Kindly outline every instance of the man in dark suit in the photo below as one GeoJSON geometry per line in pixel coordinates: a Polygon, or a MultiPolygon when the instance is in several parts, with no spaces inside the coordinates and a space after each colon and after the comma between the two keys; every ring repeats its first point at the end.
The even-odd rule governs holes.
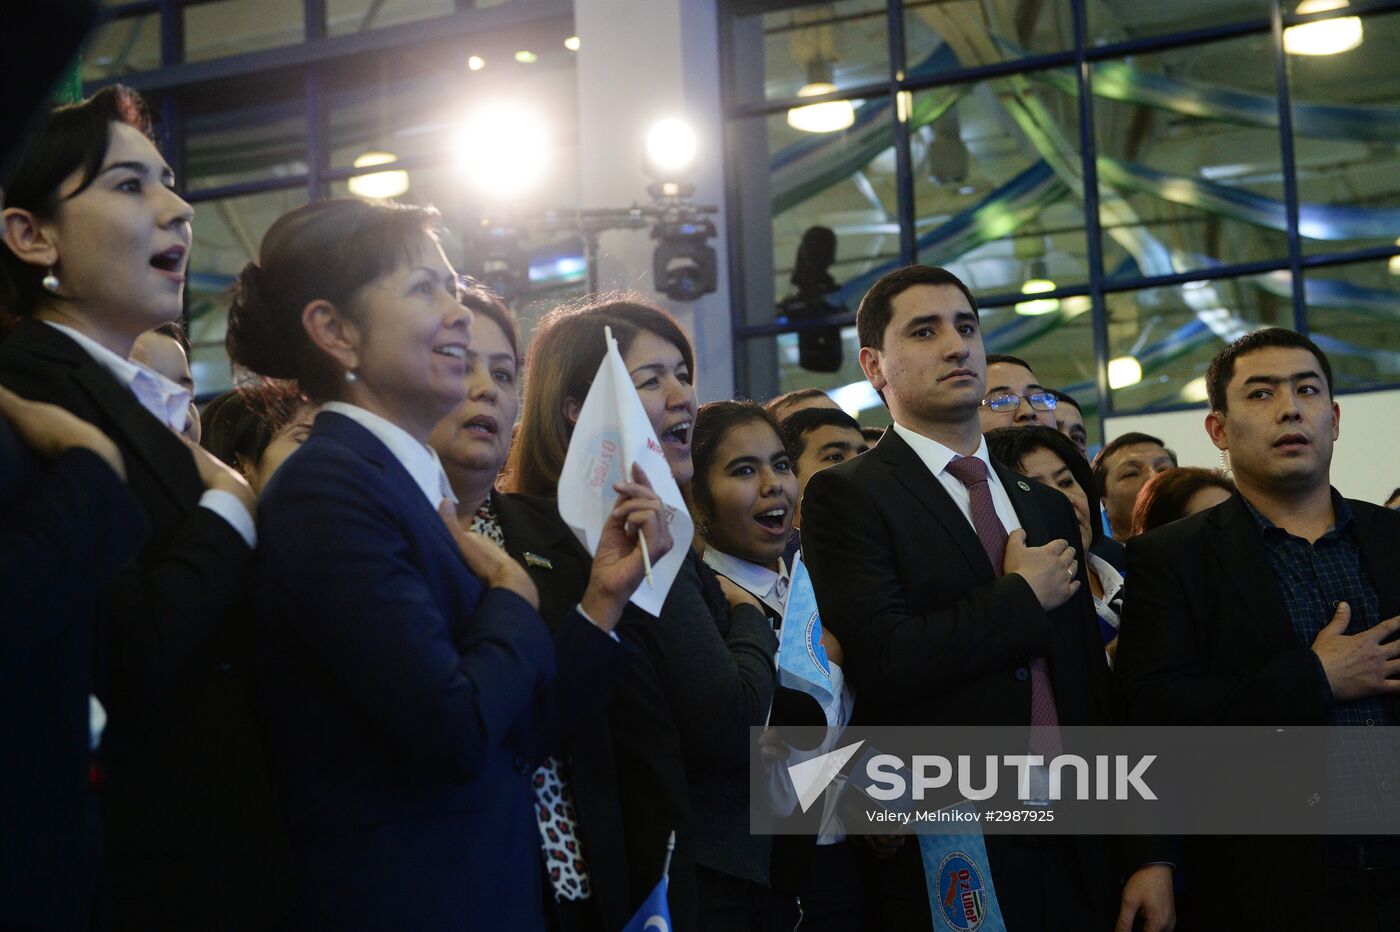
{"type": "MultiPolygon", "coordinates": [[[[843,644],[847,677],[857,696],[856,723],[951,725],[1083,725],[1108,723],[1111,704],[1109,679],[1093,610],[1083,586],[1084,561],[1066,541],[1079,539],[1069,500],[1055,490],[1026,481],[988,457],[977,414],[986,384],[986,358],[975,301],[965,285],[946,270],[914,265],[882,277],[863,298],[857,317],[861,366],[890,409],[895,425],[870,452],[813,476],[803,502],[803,543],[823,619],[843,644]]],[[[1152,931],[1172,928],[1171,868],[1151,863],[1132,874],[1119,905],[1110,845],[1100,838],[1016,838],[992,835],[986,839],[993,880],[1009,930],[1108,930],[1119,912],[1129,925],[1138,915],[1152,931]]],[[[918,846],[906,843],[885,870],[882,924],[888,928],[930,928],[930,911],[918,846]]]]}
{"type": "MultiPolygon", "coordinates": [[[[1328,359],[1310,339],[1272,327],[1239,338],[1212,361],[1206,378],[1211,408],[1205,424],[1214,445],[1229,455],[1238,492],[1219,506],[1128,541],[1130,585],[1117,658],[1118,688],[1128,722],[1150,724],[1319,725],[1375,726],[1400,724],[1400,645],[1391,640],[1400,626],[1400,582],[1393,569],[1400,550],[1400,515],[1366,502],[1344,499],[1330,484],[1330,464],[1340,422],[1328,359]]],[[[1192,928],[1400,928],[1400,839],[1270,838],[1190,838],[1183,840],[1184,917],[1190,912],[1192,928]],[[1224,876],[1245,896],[1219,897],[1216,881],[1224,876]]]]}
{"type": "Polygon", "coordinates": [[[118,448],[97,429],[54,406],[25,401],[0,388],[0,594],[0,745],[9,764],[0,771],[0,928],[87,929],[99,864],[99,831],[95,797],[90,786],[93,623],[100,594],[140,548],[150,530],[143,512],[124,484],[125,471],[118,448]]]}

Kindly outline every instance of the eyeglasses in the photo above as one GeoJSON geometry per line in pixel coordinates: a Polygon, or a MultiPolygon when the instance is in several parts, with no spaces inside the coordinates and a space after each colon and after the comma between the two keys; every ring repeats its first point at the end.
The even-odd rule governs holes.
{"type": "Polygon", "coordinates": [[[1055,410],[1057,402],[1056,396],[1047,392],[1038,392],[1023,396],[1008,392],[1002,392],[987,396],[980,404],[997,413],[1009,413],[1017,410],[1023,400],[1029,403],[1033,409],[1047,412],[1055,410]]]}

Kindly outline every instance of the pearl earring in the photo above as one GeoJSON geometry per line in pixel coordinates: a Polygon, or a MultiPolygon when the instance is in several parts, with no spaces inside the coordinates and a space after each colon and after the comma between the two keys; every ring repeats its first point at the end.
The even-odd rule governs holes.
{"type": "Polygon", "coordinates": [[[42,284],[45,289],[51,293],[57,294],[60,286],[59,280],[53,271],[51,266],[48,272],[42,280],[42,284]]]}
{"type": "Polygon", "coordinates": [[[353,369],[348,369],[345,373],[345,381],[348,383],[353,383],[357,381],[357,376],[353,369]]]}

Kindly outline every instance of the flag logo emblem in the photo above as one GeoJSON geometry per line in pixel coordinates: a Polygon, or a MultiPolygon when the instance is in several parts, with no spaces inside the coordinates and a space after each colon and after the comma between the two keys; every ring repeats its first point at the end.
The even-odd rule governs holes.
{"type": "Polygon", "coordinates": [[[809,656],[812,662],[830,679],[830,662],[827,656],[825,648],[821,643],[823,632],[818,612],[813,611],[806,622],[807,644],[809,656]]]}
{"type": "Polygon", "coordinates": [[[973,859],[961,851],[953,851],[942,860],[937,876],[938,880],[940,914],[947,926],[956,932],[974,932],[982,927],[987,911],[988,891],[979,867],[973,859]]]}
{"type": "Polygon", "coordinates": [[[589,485],[593,490],[610,489],[616,483],[622,480],[621,468],[618,462],[618,456],[621,445],[621,436],[617,430],[605,429],[590,437],[587,446],[587,473],[589,485]]]}

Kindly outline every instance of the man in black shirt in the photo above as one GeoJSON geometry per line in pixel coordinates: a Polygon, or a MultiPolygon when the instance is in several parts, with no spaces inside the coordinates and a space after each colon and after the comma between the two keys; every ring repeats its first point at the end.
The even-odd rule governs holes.
{"type": "MultiPolygon", "coordinates": [[[[1273,327],[1241,337],[1213,360],[1206,376],[1211,408],[1205,424],[1213,443],[1230,457],[1238,492],[1219,506],[1132,539],[1127,545],[1129,586],[1115,669],[1124,716],[1130,723],[1390,726],[1400,721],[1400,644],[1390,640],[1400,625],[1400,580],[1387,571],[1400,545],[1400,514],[1364,502],[1344,499],[1330,484],[1330,465],[1340,422],[1328,359],[1310,339],[1273,327]]],[[[1400,928],[1400,839],[1234,838],[1184,839],[1182,927],[1227,929],[1332,927],[1352,930],[1400,928]],[[1231,877],[1235,896],[1220,897],[1217,882],[1231,877]]],[[[1353,778],[1345,785],[1388,792],[1391,775],[1366,772],[1367,762],[1339,758],[1325,762],[1331,771],[1353,778]]],[[[1361,801],[1346,797],[1331,803],[1343,812],[1361,801]]]]}

